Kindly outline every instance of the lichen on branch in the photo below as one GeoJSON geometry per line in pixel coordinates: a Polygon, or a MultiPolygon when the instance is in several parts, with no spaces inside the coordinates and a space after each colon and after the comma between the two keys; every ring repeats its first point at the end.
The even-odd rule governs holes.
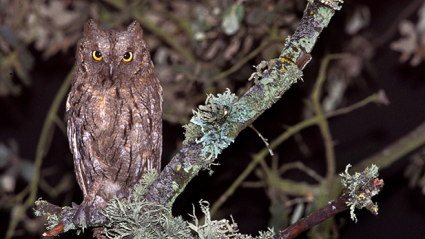
{"type": "Polygon", "coordinates": [[[202,144],[202,156],[208,159],[215,159],[219,153],[220,154],[223,149],[228,147],[235,139],[229,136],[231,131],[235,129],[232,128],[234,122],[235,123],[242,120],[236,112],[238,110],[233,106],[237,100],[236,94],[231,93],[228,88],[223,94],[218,94],[217,97],[211,94],[208,94],[204,105],[200,105],[198,109],[193,111],[194,116],[191,118],[190,123],[184,126],[185,130],[185,139],[183,143],[185,145],[189,142],[195,141],[198,144],[202,144]]]}
{"type": "Polygon", "coordinates": [[[340,174],[342,183],[344,188],[344,195],[348,195],[349,198],[346,205],[350,206],[350,214],[353,221],[357,222],[357,218],[354,212],[355,208],[360,209],[364,207],[370,211],[375,215],[379,214],[378,213],[378,205],[371,200],[371,196],[372,197],[379,193],[383,186],[383,180],[378,178],[378,167],[372,163],[372,167],[367,167],[364,171],[360,173],[356,172],[353,176],[348,173],[348,169],[352,166],[349,163],[346,167],[345,172],[340,174]]]}

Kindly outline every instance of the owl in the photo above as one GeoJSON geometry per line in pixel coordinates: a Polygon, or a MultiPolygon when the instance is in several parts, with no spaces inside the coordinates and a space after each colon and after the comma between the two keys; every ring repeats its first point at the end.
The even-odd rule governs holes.
{"type": "Polygon", "coordinates": [[[101,30],[93,20],[89,20],[84,27],[83,37],[78,43],[76,57],[76,66],[73,75],[72,84],[66,105],[68,116],[67,134],[73,156],[75,173],[79,186],[83,192],[84,198],[74,218],[75,226],[79,223],[78,219],[84,211],[83,216],[87,217],[89,207],[102,208],[106,207],[108,201],[114,196],[122,197],[128,195],[129,190],[137,183],[147,169],[155,169],[160,172],[160,167],[162,148],[162,88],[155,74],[154,66],[150,56],[146,42],[142,39],[143,35],[143,30],[138,22],[133,22],[125,31],[101,30]]]}

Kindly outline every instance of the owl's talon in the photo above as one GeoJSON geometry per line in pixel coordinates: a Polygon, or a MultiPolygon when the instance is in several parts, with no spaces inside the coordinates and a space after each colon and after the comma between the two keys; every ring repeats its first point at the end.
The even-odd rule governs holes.
{"type": "Polygon", "coordinates": [[[78,208],[72,220],[75,227],[87,227],[87,226],[90,222],[90,207],[85,205],[78,205],[74,203],[72,203],[73,208],[78,208]]]}
{"type": "Polygon", "coordinates": [[[120,199],[124,198],[128,199],[129,197],[129,193],[127,192],[123,192],[120,190],[119,189],[116,193],[117,198],[120,199]]]}

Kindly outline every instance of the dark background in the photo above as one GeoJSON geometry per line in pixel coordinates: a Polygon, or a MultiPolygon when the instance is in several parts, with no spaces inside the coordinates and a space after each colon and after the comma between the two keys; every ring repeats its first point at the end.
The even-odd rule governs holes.
{"type": "MultiPolygon", "coordinates": [[[[388,41],[384,46],[378,48],[372,61],[373,71],[362,75],[363,82],[349,88],[345,95],[345,105],[353,104],[381,89],[385,90],[391,104],[387,106],[368,105],[351,113],[333,118],[329,122],[333,138],[337,143],[335,150],[337,162],[337,171],[342,172],[348,163],[353,164],[379,151],[408,133],[425,120],[425,67],[423,62],[416,67],[397,61],[401,53],[390,51],[388,41]]],[[[35,56],[35,66],[31,72],[32,86],[23,88],[21,96],[0,98],[0,142],[6,143],[11,139],[15,139],[19,145],[19,153],[22,158],[34,160],[37,144],[46,114],[57,91],[74,63],[75,46],[66,53],[59,53],[47,60],[42,60],[41,53],[30,46],[31,53],[35,56]]],[[[336,221],[347,220],[341,226],[339,238],[425,238],[425,196],[419,187],[408,188],[408,180],[402,175],[409,162],[409,157],[405,157],[387,168],[380,170],[380,178],[384,178],[385,186],[381,193],[373,198],[379,204],[379,216],[374,216],[365,210],[357,210],[358,223],[350,222],[348,212],[341,213],[336,221]]],[[[345,1],[342,11],[336,13],[329,26],[322,33],[313,51],[313,59],[304,70],[304,82],[298,82],[269,110],[253,123],[264,137],[272,140],[282,132],[282,125],[292,125],[300,121],[304,100],[308,95],[316,78],[321,58],[325,52],[335,53],[341,51],[341,44],[347,36],[343,32],[347,12],[359,4],[367,5],[371,11],[371,23],[368,30],[371,38],[380,36],[393,21],[400,11],[408,5],[411,1],[345,1]]],[[[206,171],[201,172],[189,185],[178,199],[174,208],[174,214],[189,219],[188,213],[192,213],[192,204],[200,214],[199,199],[208,200],[212,205],[251,161],[251,156],[263,148],[264,144],[251,129],[246,129],[238,137],[235,142],[218,157],[219,166],[213,166],[214,174],[210,177],[206,171]]],[[[217,214],[228,219],[231,214],[239,226],[241,232],[255,235],[260,230],[266,230],[270,216],[269,210],[270,202],[264,189],[238,188],[217,214]]],[[[322,137],[317,127],[313,126],[300,132],[313,155],[306,160],[299,151],[294,138],[288,140],[276,150],[283,162],[301,160],[324,175],[325,171],[325,157],[322,137]]],[[[56,183],[65,172],[73,172],[73,164],[66,137],[60,130],[56,130],[53,136],[52,144],[43,162],[43,168],[53,168],[58,171],[45,179],[52,185],[56,183]]],[[[183,140],[183,129],[181,125],[164,121],[164,138],[163,165],[177,152],[178,143],[175,138],[183,140]]],[[[72,183],[74,194],[72,201],[78,203],[82,201],[82,194],[74,178],[72,183]]],[[[7,229],[10,212],[2,209],[0,216],[4,219],[0,229],[3,233],[7,229]]],[[[39,237],[36,235],[28,235],[20,224],[18,231],[22,238],[39,237]]],[[[28,184],[20,178],[17,182],[17,193],[28,184]]],[[[302,177],[297,175],[298,171],[292,171],[285,176],[296,179],[302,177]]],[[[59,204],[64,202],[64,194],[50,201],[59,204]]],[[[68,232],[60,238],[75,238],[74,232],[68,232]]],[[[63,102],[58,115],[64,116],[65,102],[63,102]]],[[[81,237],[91,238],[91,231],[86,231],[81,237]]],[[[416,12],[408,18],[414,22],[417,18],[416,12]]],[[[38,197],[49,197],[40,189],[38,197]]],[[[393,42],[401,36],[397,33],[392,38],[393,42]]],[[[257,180],[252,174],[247,181],[257,180]]],[[[249,62],[253,65],[259,62],[249,62]]]]}

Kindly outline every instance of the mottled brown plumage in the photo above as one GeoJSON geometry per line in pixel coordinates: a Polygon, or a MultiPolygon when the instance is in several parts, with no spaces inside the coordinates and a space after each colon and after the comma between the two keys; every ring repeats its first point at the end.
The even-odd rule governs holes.
{"type": "Polygon", "coordinates": [[[99,29],[93,20],[89,20],[84,27],[84,36],[78,43],[76,58],[76,66],[72,82],[72,87],[68,97],[66,108],[68,115],[68,137],[73,155],[75,171],[78,183],[83,192],[84,199],[81,205],[88,207],[104,208],[109,200],[115,195],[121,197],[127,194],[130,188],[136,184],[147,169],[152,169],[160,170],[160,166],[162,147],[162,89],[159,81],[156,77],[153,64],[146,43],[142,40],[143,32],[138,22],[133,22],[126,31],[104,31],[99,29]]]}

